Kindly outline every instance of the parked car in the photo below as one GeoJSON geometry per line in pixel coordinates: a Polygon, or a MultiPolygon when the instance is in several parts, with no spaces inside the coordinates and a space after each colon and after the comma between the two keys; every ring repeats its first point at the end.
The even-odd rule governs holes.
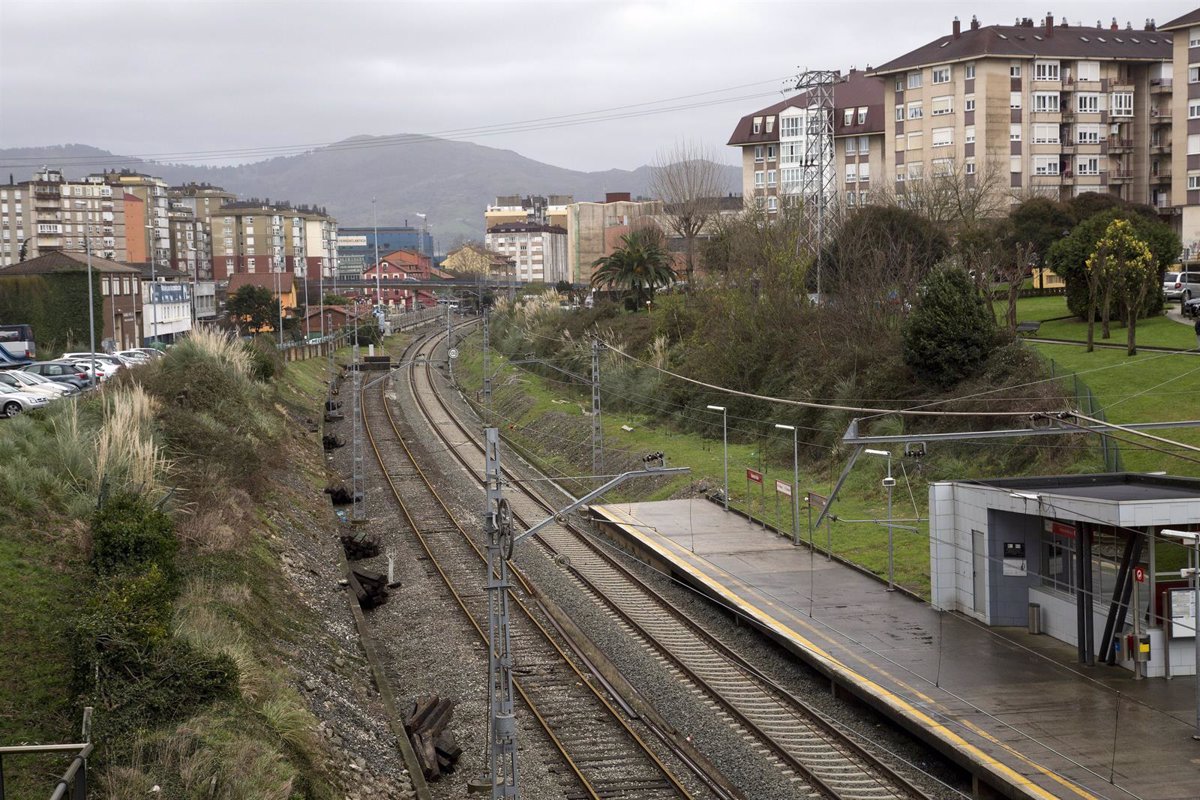
{"type": "Polygon", "coordinates": [[[129,366],[129,362],[112,355],[104,354],[74,353],[65,353],[60,360],[66,360],[78,365],[92,366],[93,362],[102,380],[106,380],[114,376],[121,370],[129,366]]]}
{"type": "Polygon", "coordinates": [[[1200,295],[1184,302],[1181,311],[1184,316],[1188,316],[1194,318],[1200,316],[1200,295]]]}
{"type": "Polygon", "coordinates": [[[43,396],[25,393],[5,384],[0,384],[0,416],[11,417],[23,412],[43,408],[49,404],[50,400],[43,396]]]}
{"type": "Polygon", "coordinates": [[[18,370],[2,370],[0,374],[0,384],[7,385],[20,391],[45,397],[51,400],[61,399],[69,393],[78,391],[72,387],[52,383],[42,384],[35,380],[32,375],[18,370]]]}
{"type": "Polygon", "coordinates": [[[1163,290],[1166,300],[1181,300],[1186,301],[1195,297],[1200,297],[1200,270],[1186,270],[1177,272],[1168,272],[1164,274],[1163,283],[1163,290]]]}
{"type": "Polygon", "coordinates": [[[58,390],[65,396],[70,396],[78,394],[82,388],[70,383],[61,382],[57,382],[36,373],[23,370],[20,370],[18,377],[27,382],[27,385],[38,385],[47,387],[51,387],[58,390]]]}
{"type": "Polygon", "coordinates": [[[148,353],[139,349],[118,351],[115,355],[139,365],[148,363],[154,358],[148,353]]]}
{"type": "Polygon", "coordinates": [[[52,361],[48,362],[38,362],[22,367],[23,371],[57,382],[73,386],[81,390],[89,387],[91,383],[89,379],[90,371],[87,366],[80,367],[69,361],[52,361]]]}

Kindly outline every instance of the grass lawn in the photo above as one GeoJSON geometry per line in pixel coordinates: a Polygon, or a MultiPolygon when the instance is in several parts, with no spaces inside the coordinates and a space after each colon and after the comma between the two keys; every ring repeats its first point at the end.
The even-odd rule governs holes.
{"type": "MultiPolygon", "coordinates": [[[[1017,302],[1017,321],[1043,321],[1037,336],[1077,341],[1087,341],[1087,324],[1077,318],[1056,319],[1069,315],[1065,295],[1023,298],[1017,302]]],[[[1197,345],[1192,326],[1178,323],[1164,315],[1138,321],[1136,342],[1141,345],[1190,349],[1197,345]]],[[[1101,329],[1098,324],[1095,329],[1095,339],[1096,343],[1125,345],[1126,333],[1124,326],[1114,322],[1110,328],[1111,338],[1107,340],[1101,339],[1101,329]]],[[[998,301],[995,306],[998,319],[1002,318],[1006,304],[998,301]]]]}

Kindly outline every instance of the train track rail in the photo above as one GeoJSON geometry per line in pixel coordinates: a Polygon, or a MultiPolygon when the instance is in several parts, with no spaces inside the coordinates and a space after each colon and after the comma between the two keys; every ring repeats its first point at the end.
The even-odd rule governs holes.
{"type": "MultiPolygon", "coordinates": [[[[754,737],[775,756],[785,776],[799,784],[796,790],[842,800],[928,800],[921,789],[835,723],[761,673],[720,640],[690,620],[686,614],[603,549],[591,537],[563,520],[545,526],[536,538],[562,563],[568,565],[575,580],[648,649],[667,662],[680,678],[717,704],[731,722],[754,737]]],[[[442,440],[456,439],[449,451],[482,484],[482,447],[479,436],[467,429],[435,388],[431,370],[413,371],[412,397],[442,440]],[[462,448],[462,439],[472,442],[475,449],[462,448]]],[[[509,479],[506,495],[517,520],[527,528],[554,513],[553,506],[510,469],[505,469],[509,479]]]]}
{"type": "MultiPolygon", "coordinates": [[[[521,654],[514,671],[514,688],[532,718],[536,719],[568,768],[561,771],[563,797],[600,800],[712,797],[731,797],[718,790],[697,796],[662,760],[601,689],[602,679],[580,666],[539,618],[527,591],[512,591],[510,630],[514,649],[521,654]]],[[[477,541],[461,527],[412,454],[386,400],[386,384],[377,392],[364,392],[361,405],[366,436],[399,511],[466,618],[486,645],[487,640],[487,604],[484,590],[486,557],[477,541]]]]}

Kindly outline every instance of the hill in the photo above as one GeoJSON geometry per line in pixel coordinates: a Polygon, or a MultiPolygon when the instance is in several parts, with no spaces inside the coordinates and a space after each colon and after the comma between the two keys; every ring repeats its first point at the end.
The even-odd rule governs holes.
{"type": "MultiPolygon", "coordinates": [[[[94,171],[123,167],[145,171],[174,183],[207,181],[243,196],[323,205],[344,225],[371,225],[372,197],[376,197],[379,225],[418,224],[417,212],[426,213],[440,252],[467,238],[483,238],[483,209],[500,194],[571,194],[578,200],[601,199],[607,191],[646,194],[651,170],[646,165],[635,170],[576,171],[539,162],[512,151],[430,137],[404,137],[404,144],[392,144],[393,137],[359,137],[301,154],[231,166],[211,167],[146,161],[79,144],[32,148],[0,149],[0,174],[7,172],[16,180],[27,180],[41,164],[62,169],[68,177],[76,178],[94,171]]],[[[727,166],[726,192],[740,192],[740,167],[727,166]]]]}

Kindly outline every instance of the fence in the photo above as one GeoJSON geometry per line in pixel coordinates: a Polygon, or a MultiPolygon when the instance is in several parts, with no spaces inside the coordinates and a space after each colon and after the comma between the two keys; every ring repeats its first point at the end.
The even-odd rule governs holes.
{"type": "MultiPolygon", "coordinates": [[[[1064,372],[1052,357],[1045,356],[1050,368],[1051,377],[1062,380],[1071,379],[1076,404],[1079,412],[1107,423],[1106,415],[1097,397],[1087,384],[1075,372],[1064,372]]],[[[1123,462],[1118,444],[1106,435],[1100,435],[1100,444],[1106,472],[1123,472],[1123,462]]]]}
{"type": "Polygon", "coordinates": [[[50,800],[86,800],[88,791],[87,772],[87,760],[93,750],[93,745],[90,741],[90,731],[92,708],[87,706],[84,710],[82,734],[83,742],[71,744],[43,745],[25,745],[0,747],[0,800],[5,800],[6,796],[3,765],[5,756],[57,753],[69,753],[76,750],[76,755],[53,789],[50,800]]]}

